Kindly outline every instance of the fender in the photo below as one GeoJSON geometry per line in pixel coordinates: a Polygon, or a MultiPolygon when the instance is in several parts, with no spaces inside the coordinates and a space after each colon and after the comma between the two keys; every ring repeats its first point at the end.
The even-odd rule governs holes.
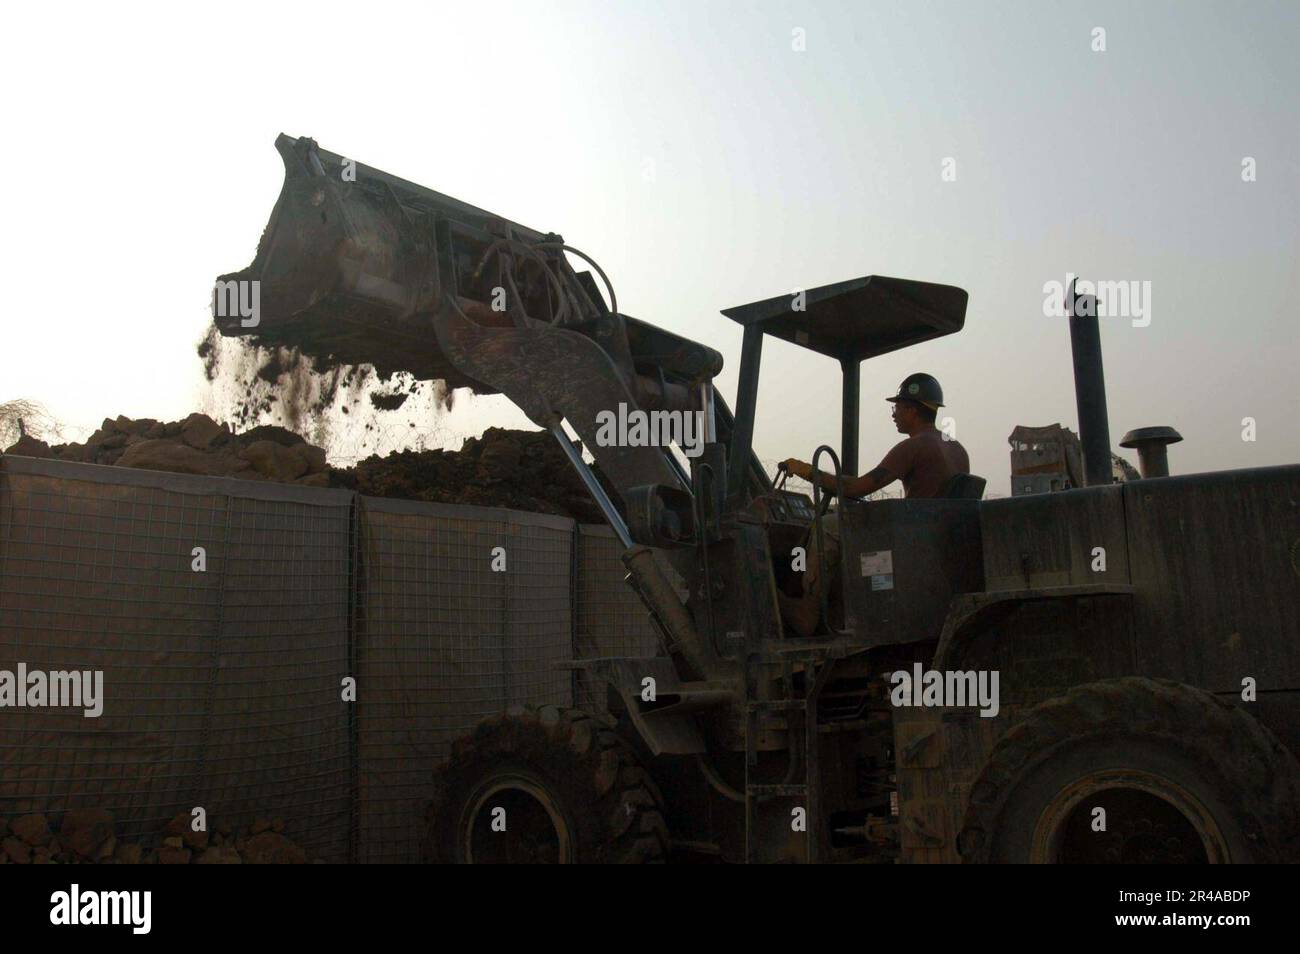
{"type": "Polygon", "coordinates": [[[1100,584],[1057,585],[1055,586],[964,594],[954,597],[950,605],[934,656],[933,669],[943,670],[956,660],[966,641],[965,636],[975,629],[975,625],[1025,602],[1050,599],[1065,599],[1108,595],[1133,596],[1136,587],[1128,584],[1100,584]]]}

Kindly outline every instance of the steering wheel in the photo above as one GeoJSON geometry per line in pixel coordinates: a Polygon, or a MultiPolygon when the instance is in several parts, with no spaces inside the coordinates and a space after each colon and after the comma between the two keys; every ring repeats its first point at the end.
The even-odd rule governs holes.
{"type": "Polygon", "coordinates": [[[836,495],[828,491],[823,491],[820,495],[819,509],[817,511],[818,518],[824,517],[829,509],[829,505],[831,501],[836,495]]]}
{"type": "MultiPolygon", "coordinates": [[[[790,472],[786,470],[783,463],[777,464],[777,474],[773,479],[773,491],[779,491],[783,489],[790,472]]],[[[818,519],[824,517],[828,510],[830,502],[835,495],[829,492],[825,492],[818,495],[820,498],[819,507],[817,514],[818,519]]]]}

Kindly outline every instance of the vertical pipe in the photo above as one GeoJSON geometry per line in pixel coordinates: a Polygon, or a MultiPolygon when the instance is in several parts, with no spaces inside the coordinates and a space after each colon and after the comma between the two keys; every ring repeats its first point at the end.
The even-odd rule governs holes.
{"type": "Polygon", "coordinates": [[[727,496],[732,497],[740,494],[745,485],[746,470],[751,459],[753,432],[758,390],[758,380],[763,338],[761,324],[745,325],[733,432],[728,462],[727,496]]]}
{"type": "Polygon", "coordinates": [[[1113,482],[1113,476],[1102,356],[1095,296],[1076,297],[1074,282],[1068,292],[1067,305],[1076,393],[1076,403],[1087,486],[1107,485],[1113,482]]]}
{"type": "MultiPolygon", "coordinates": [[[[574,519],[570,534],[569,577],[569,608],[570,616],[569,651],[573,659],[581,658],[583,649],[579,644],[579,631],[582,593],[578,580],[580,564],[581,531],[579,522],[574,519]]],[[[581,683],[578,669],[571,670],[570,685],[571,705],[577,708],[587,708],[588,700],[584,698],[580,690],[581,683]]]]}
{"type": "MultiPolygon", "coordinates": [[[[365,640],[366,634],[359,631],[368,617],[362,601],[366,590],[362,557],[363,497],[352,493],[348,512],[347,586],[347,672],[355,674],[359,673],[359,645],[374,645],[365,640]]],[[[360,735],[356,704],[347,705],[350,819],[347,850],[349,864],[361,863],[360,848],[361,789],[360,776],[360,735]]]]}
{"type": "Polygon", "coordinates": [[[561,424],[551,426],[551,431],[580,477],[604,514],[608,522],[625,548],[629,548],[634,544],[629,529],[614,505],[597,479],[568,438],[561,424]]]}
{"type": "Polygon", "coordinates": [[[841,460],[842,473],[847,476],[858,476],[859,407],[860,381],[860,361],[855,358],[840,359],[843,372],[841,460]]]}
{"type": "Polygon", "coordinates": [[[1135,429],[1121,437],[1120,446],[1126,448],[1136,448],[1139,456],[1140,471],[1143,479],[1149,479],[1169,476],[1167,444],[1181,442],[1183,437],[1173,428],[1168,426],[1155,426],[1135,429]]]}
{"type": "Polygon", "coordinates": [[[1167,449],[1165,444],[1161,442],[1155,442],[1138,448],[1140,472],[1143,479],[1149,479],[1169,476],[1167,449]]]}
{"type": "Polygon", "coordinates": [[[704,439],[706,443],[713,443],[717,441],[715,408],[713,392],[713,383],[711,379],[699,384],[701,410],[703,414],[704,432],[704,439]]]}

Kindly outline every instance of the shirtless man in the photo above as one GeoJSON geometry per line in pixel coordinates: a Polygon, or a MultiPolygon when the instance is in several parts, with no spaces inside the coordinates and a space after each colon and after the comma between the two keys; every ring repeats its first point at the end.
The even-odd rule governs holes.
{"type": "MultiPolygon", "coordinates": [[[[943,394],[938,381],[928,374],[916,373],[904,379],[896,395],[887,399],[893,405],[892,418],[898,431],[908,436],[892,448],[878,466],[864,475],[844,478],[845,495],[852,497],[864,497],[898,480],[902,481],[907,498],[931,498],[940,496],[954,474],[969,473],[969,457],[958,441],[948,439],[934,426],[938,408],[943,406],[943,394]]],[[[782,617],[795,632],[804,637],[812,635],[819,618],[821,597],[820,560],[814,535],[810,540],[803,583],[804,596],[798,599],[778,593],[782,617]]],[[[828,573],[838,569],[840,551],[837,514],[828,514],[822,521],[828,573]]],[[[781,464],[782,469],[811,482],[814,477],[810,463],[791,458],[781,464]]],[[[818,472],[816,479],[824,491],[835,493],[835,475],[818,472]]]]}

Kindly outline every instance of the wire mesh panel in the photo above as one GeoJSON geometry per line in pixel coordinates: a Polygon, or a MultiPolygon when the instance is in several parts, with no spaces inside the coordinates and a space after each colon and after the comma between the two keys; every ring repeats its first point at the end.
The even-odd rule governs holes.
{"type": "Polygon", "coordinates": [[[221,539],[226,519],[226,496],[217,493],[180,495],[155,487],[95,482],[89,468],[59,467],[57,474],[36,463],[6,457],[0,481],[0,671],[102,673],[102,712],[97,717],[84,708],[43,706],[0,709],[0,812],[10,816],[30,812],[59,813],[69,808],[96,807],[112,811],[125,834],[151,833],[189,798],[200,762],[208,679],[205,661],[211,651],[219,598],[219,576],[191,571],[191,550],[199,540],[221,539]]]}
{"type": "MultiPolygon", "coordinates": [[[[604,526],[584,525],[579,527],[576,598],[575,657],[580,659],[616,656],[645,657],[659,655],[660,641],[645,607],[624,579],[627,572],[621,558],[623,547],[611,529],[604,526]]],[[[576,686],[577,706],[592,711],[603,712],[608,710],[605,684],[579,671],[576,686]]]]}
{"type": "Polygon", "coordinates": [[[309,857],[332,861],[347,861],[351,794],[351,762],[348,702],[343,699],[343,679],[351,674],[348,645],[350,493],[314,490],[305,501],[231,497],[228,503],[218,651],[208,660],[211,702],[204,730],[203,762],[196,789],[216,807],[209,811],[238,825],[258,816],[282,815],[291,837],[308,851],[309,857]]]}
{"type": "Polygon", "coordinates": [[[570,565],[573,524],[569,519],[495,509],[362,498],[358,647],[359,854],[362,861],[409,862],[419,860],[425,810],[431,798],[433,770],[449,755],[452,741],[470,732],[479,721],[515,705],[571,704],[571,673],[555,666],[571,657],[570,565]]]}
{"type": "Polygon", "coordinates": [[[102,674],[102,713],[92,718],[83,707],[28,706],[0,708],[0,814],[11,816],[36,811],[56,816],[71,808],[96,807],[113,812],[120,835],[155,837],[174,814],[202,805],[212,821],[238,826],[258,815],[284,817],[290,833],[314,858],[346,860],[348,796],[347,710],[339,698],[338,681],[347,670],[349,494],[9,457],[0,461],[0,670],[77,673],[102,674]]]}
{"type": "Polygon", "coordinates": [[[0,672],[89,673],[102,673],[102,694],[79,707],[0,707],[0,817],[95,806],[113,812],[120,836],[154,838],[173,815],[202,805],[212,820],[239,828],[258,816],[283,818],[293,839],[321,860],[415,861],[435,768],[479,721],[518,705],[574,704],[602,710],[605,691],[576,680],[564,664],[574,656],[654,655],[659,645],[646,613],[624,581],[618,541],[606,527],[578,527],[565,518],[495,509],[360,498],[346,492],[7,457],[0,459],[0,672]],[[342,699],[342,680],[357,677],[357,704],[342,699]]]}

